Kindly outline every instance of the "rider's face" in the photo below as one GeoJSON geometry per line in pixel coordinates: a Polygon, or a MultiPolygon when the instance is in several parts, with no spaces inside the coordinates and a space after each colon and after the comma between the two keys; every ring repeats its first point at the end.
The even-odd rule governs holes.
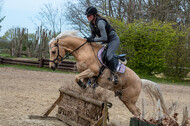
{"type": "Polygon", "coordinates": [[[87,15],[87,17],[88,21],[92,21],[94,17],[93,15],[87,15]]]}

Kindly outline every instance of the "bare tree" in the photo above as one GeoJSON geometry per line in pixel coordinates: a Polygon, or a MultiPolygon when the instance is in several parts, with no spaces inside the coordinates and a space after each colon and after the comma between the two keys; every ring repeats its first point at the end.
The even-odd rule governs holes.
{"type": "Polygon", "coordinates": [[[36,18],[37,18],[38,21],[40,21],[42,26],[49,30],[51,30],[54,36],[58,33],[62,31],[63,21],[63,11],[62,9],[57,7],[53,7],[52,4],[48,3],[49,4],[44,4],[44,5],[41,9],[41,10],[38,14],[36,18]]]}
{"type": "Polygon", "coordinates": [[[80,0],[82,1],[78,1],[80,2],[76,4],[71,2],[67,2],[66,6],[64,7],[67,8],[68,11],[66,12],[64,16],[65,16],[66,20],[68,20],[74,29],[79,30],[83,35],[87,35],[87,34],[89,30],[90,29],[86,26],[88,26],[88,22],[86,16],[84,14],[86,9],[90,4],[90,0],[84,1],[80,0]]]}
{"type": "Polygon", "coordinates": [[[88,26],[89,24],[85,15],[84,14],[87,7],[91,6],[91,5],[96,7],[98,10],[99,14],[105,17],[114,17],[120,20],[127,20],[126,15],[127,14],[126,11],[127,10],[125,6],[126,5],[125,1],[121,0],[84,0],[78,0],[78,2],[76,3],[69,1],[65,4],[65,7],[67,11],[65,13],[66,20],[70,22],[70,23],[73,27],[74,28],[80,31],[82,34],[87,35],[89,32],[89,28],[88,26]]]}
{"type": "Polygon", "coordinates": [[[65,4],[66,11],[64,16],[65,16],[67,21],[69,21],[69,22],[73,28],[78,30],[82,32],[81,33],[85,34],[89,33],[89,29],[87,19],[84,14],[85,11],[88,6],[92,5],[96,7],[101,15],[107,18],[108,17],[116,18],[118,20],[125,21],[123,22],[130,23],[136,20],[142,19],[146,21],[150,21],[154,19],[161,20],[159,21],[165,22],[169,22],[171,21],[184,24],[189,27],[190,21],[190,1],[188,0],[77,0],[79,1],[75,2],[70,1],[65,4]]]}
{"type": "MultiPolygon", "coordinates": [[[[4,20],[5,16],[2,17],[1,14],[1,12],[4,0],[0,0],[0,23],[4,20]]],[[[1,27],[2,27],[0,24],[0,30],[1,32],[1,27]]]]}

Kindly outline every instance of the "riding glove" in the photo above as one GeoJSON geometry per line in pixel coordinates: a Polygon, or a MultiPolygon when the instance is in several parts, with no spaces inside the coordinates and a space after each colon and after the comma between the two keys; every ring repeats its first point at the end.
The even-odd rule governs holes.
{"type": "Polygon", "coordinates": [[[94,38],[90,37],[85,38],[87,39],[87,42],[94,42],[94,38]]]}

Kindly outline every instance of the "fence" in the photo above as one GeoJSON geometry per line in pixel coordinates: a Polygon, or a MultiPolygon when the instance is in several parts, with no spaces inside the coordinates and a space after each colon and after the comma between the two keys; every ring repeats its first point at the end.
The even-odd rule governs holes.
{"type": "MultiPolygon", "coordinates": [[[[49,68],[49,59],[45,59],[41,58],[37,60],[39,61],[28,60],[24,59],[16,59],[8,58],[0,57],[0,64],[6,64],[21,65],[34,66],[42,68],[42,67],[49,68]]],[[[76,63],[72,61],[64,61],[58,66],[58,70],[66,71],[75,72],[77,71],[76,66],[75,68],[76,64],[76,63]]]]}

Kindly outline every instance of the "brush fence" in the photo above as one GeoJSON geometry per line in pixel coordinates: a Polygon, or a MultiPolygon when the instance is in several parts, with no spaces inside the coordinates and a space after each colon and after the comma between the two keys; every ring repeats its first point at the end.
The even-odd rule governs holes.
{"type": "Polygon", "coordinates": [[[111,103],[104,101],[95,100],[85,96],[80,95],[79,93],[64,89],[65,88],[61,88],[59,89],[60,93],[60,100],[58,105],[58,109],[57,118],[70,125],[75,126],[105,126],[107,125],[108,111],[108,107],[111,107],[112,105],[111,103]]]}

